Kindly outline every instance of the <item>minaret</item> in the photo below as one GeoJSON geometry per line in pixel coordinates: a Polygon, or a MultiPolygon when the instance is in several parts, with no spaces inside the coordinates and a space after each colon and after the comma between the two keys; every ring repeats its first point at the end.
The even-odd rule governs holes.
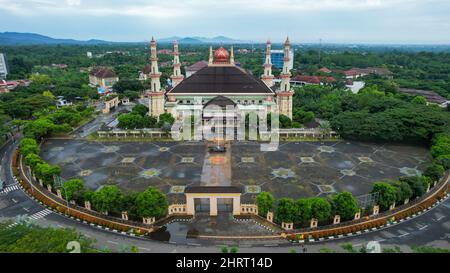
{"type": "Polygon", "coordinates": [[[159,72],[158,65],[157,50],[156,45],[156,41],[155,41],[153,36],[152,35],[151,46],[151,70],[150,74],[151,78],[151,92],[161,92],[161,88],[160,79],[161,73],[159,72]]]}
{"type": "Polygon", "coordinates": [[[232,45],[231,49],[230,60],[230,64],[234,65],[235,64],[234,55],[234,50],[232,45]]]}
{"type": "Polygon", "coordinates": [[[212,46],[210,46],[209,53],[209,65],[212,65],[213,63],[213,53],[212,46]]]}
{"type": "Polygon", "coordinates": [[[261,77],[262,81],[268,86],[271,87],[273,86],[273,80],[274,76],[272,74],[271,52],[271,43],[269,39],[267,41],[266,52],[266,56],[264,66],[264,73],[261,77]]]}
{"type": "Polygon", "coordinates": [[[287,36],[284,46],[284,60],[283,67],[282,71],[280,75],[281,79],[281,84],[280,89],[285,92],[290,90],[290,79],[291,75],[289,67],[290,56],[290,42],[288,37],[287,36]]]}
{"type": "Polygon", "coordinates": [[[172,83],[172,87],[174,87],[178,85],[184,78],[185,77],[181,74],[181,70],[180,68],[181,66],[179,57],[178,42],[176,41],[175,40],[173,45],[174,47],[173,56],[174,54],[173,67],[173,73],[171,76],[172,83]]]}
{"type": "Polygon", "coordinates": [[[280,75],[281,81],[280,88],[277,92],[277,100],[279,111],[279,113],[287,116],[292,120],[292,97],[294,92],[291,88],[290,83],[290,79],[291,75],[289,67],[290,56],[290,42],[287,36],[284,46],[284,60],[283,69],[280,75]]]}
{"type": "Polygon", "coordinates": [[[158,62],[157,53],[156,42],[152,36],[150,50],[151,48],[151,70],[150,74],[151,80],[151,85],[149,97],[149,115],[153,116],[158,118],[160,114],[164,113],[165,95],[161,87],[160,79],[161,75],[158,68],[158,62]]]}

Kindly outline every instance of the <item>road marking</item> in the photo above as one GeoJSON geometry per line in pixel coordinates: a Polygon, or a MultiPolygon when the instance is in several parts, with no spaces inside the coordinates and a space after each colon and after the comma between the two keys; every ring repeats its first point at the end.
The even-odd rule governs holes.
{"type": "Polygon", "coordinates": [[[148,251],[150,251],[152,250],[144,247],[137,247],[140,249],[148,251]]]}
{"type": "Polygon", "coordinates": [[[409,235],[411,233],[405,232],[407,233],[404,233],[398,236],[399,238],[402,237],[409,235]]]}
{"type": "Polygon", "coordinates": [[[18,203],[18,201],[13,198],[11,199],[14,203],[18,203]]]}
{"type": "Polygon", "coordinates": [[[13,184],[15,185],[11,185],[6,187],[1,191],[0,190],[0,194],[6,194],[12,191],[18,190],[19,188],[17,184],[13,184]]]}
{"type": "Polygon", "coordinates": [[[422,230],[428,227],[428,225],[427,225],[420,227],[419,230],[422,230]]]}
{"type": "Polygon", "coordinates": [[[23,207],[24,210],[28,212],[31,211],[27,208],[23,207]]]}
{"type": "Polygon", "coordinates": [[[120,244],[118,242],[110,241],[106,241],[109,243],[117,245],[120,244]]]}
{"type": "Polygon", "coordinates": [[[48,209],[44,209],[44,210],[38,212],[33,214],[34,215],[29,216],[30,219],[37,220],[43,218],[52,213],[52,211],[48,209]]]}
{"type": "Polygon", "coordinates": [[[435,220],[439,221],[444,218],[446,217],[444,216],[442,216],[438,218],[435,220]]]}

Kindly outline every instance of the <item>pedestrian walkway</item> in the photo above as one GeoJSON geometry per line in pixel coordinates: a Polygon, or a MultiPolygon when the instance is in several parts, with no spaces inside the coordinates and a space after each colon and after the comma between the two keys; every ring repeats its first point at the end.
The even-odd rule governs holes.
{"type": "Polygon", "coordinates": [[[19,188],[18,184],[14,184],[6,187],[1,191],[0,190],[0,195],[3,195],[8,193],[12,191],[18,190],[19,188]]]}
{"type": "MultiPolygon", "coordinates": [[[[30,216],[27,217],[28,220],[37,220],[43,218],[52,213],[52,211],[48,209],[45,209],[41,211],[35,213],[30,216]]],[[[11,228],[19,224],[16,221],[8,226],[8,228],[11,228]]]]}

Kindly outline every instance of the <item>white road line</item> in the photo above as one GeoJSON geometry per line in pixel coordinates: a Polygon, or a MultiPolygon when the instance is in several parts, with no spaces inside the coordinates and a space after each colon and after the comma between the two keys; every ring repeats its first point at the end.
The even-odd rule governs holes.
{"type": "Polygon", "coordinates": [[[152,250],[144,247],[137,247],[140,249],[148,251],[150,251],[152,250]]]}
{"type": "Polygon", "coordinates": [[[399,238],[402,237],[409,235],[411,233],[405,232],[407,233],[404,233],[398,236],[399,238]]]}
{"type": "Polygon", "coordinates": [[[427,225],[420,227],[419,230],[422,230],[428,227],[428,225],[427,225]]]}
{"type": "Polygon", "coordinates": [[[109,243],[117,245],[120,244],[118,242],[110,241],[106,241],[109,243]]]}
{"type": "Polygon", "coordinates": [[[438,218],[435,220],[439,221],[444,218],[446,217],[444,216],[442,216],[438,218]]]}

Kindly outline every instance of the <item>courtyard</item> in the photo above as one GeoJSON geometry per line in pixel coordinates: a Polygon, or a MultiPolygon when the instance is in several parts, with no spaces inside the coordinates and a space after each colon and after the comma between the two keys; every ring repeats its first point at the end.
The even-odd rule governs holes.
{"type": "Polygon", "coordinates": [[[216,186],[238,186],[242,188],[242,203],[253,203],[257,194],[262,191],[270,191],[276,198],[285,197],[297,198],[302,197],[323,196],[337,192],[348,191],[357,196],[369,193],[373,183],[382,180],[395,179],[401,176],[420,174],[430,160],[427,148],[414,146],[341,141],[327,142],[281,142],[278,151],[270,152],[260,152],[260,144],[252,142],[236,142],[230,145],[226,153],[210,154],[204,142],[105,142],[59,139],[49,139],[41,146],[41,155],[44,160],[61,167],[63,180],[80,177],[85,180],[87,187],[95,190],[103,185],[116,185],[126,191],[142,191],[151,186],[157,187],[166,193],[171,202],[184,202],[185,187],[193,185],[216,186]]]}

